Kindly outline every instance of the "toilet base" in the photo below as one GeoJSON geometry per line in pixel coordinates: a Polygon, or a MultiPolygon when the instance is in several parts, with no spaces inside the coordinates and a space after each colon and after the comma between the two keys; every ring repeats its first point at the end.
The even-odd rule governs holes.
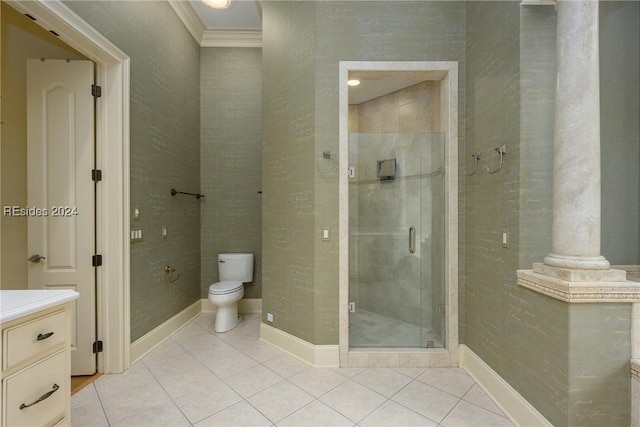
{"type": "Polygon", "coordinates": [[[215,322],[214,327],[215,332],[226,332],[234,328],[238,325],[239,321],[237,303],[227,305],[223,306],[218,306],[215,318],[215,322]]]}

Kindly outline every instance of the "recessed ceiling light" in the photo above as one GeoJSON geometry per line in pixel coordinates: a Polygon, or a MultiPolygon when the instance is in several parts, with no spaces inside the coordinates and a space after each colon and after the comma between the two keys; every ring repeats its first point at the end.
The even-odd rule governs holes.
{"type": "Polygon", "coordinates": [[[229,7],[231,3],[231,0],[202,0],[203,3],[209,7],[216,9],[225,9],[229,7]]]}
{"type": "Polygon", "coordinates": [[[360,80],[355,79],[352,79],[348,80],[348,85],[351,86],[357,86],[361,83],[360,80]]]}

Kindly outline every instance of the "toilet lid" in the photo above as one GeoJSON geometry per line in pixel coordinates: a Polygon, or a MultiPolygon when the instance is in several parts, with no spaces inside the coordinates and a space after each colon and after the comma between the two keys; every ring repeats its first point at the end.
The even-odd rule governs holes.
{"type": "Polygon", "coordinates": [[[209,288],[209,294],[220,295],[232,293],[237,291],[243,288],[242,282],[238,281],[225,281],[212,284],[209,288]]]}

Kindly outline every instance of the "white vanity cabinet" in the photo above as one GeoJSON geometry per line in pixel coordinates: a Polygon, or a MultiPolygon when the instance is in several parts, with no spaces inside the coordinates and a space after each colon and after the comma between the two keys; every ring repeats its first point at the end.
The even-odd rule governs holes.
{"type": "Polygon", "coordinates": [[[70,425],[70,346],[72,301],[79,295],[74,291],[33,290],[31,291],[0,291],[1,363],[1,425],[8,427],[66,426],[70,425]]]}

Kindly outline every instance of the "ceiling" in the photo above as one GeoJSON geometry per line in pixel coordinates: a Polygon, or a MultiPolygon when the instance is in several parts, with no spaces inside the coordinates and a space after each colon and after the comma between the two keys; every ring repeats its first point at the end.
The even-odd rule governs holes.
{"type": "Polygon", "coordinates": [[[200,0],[191,0],[191,4],[195,11],[207,30],[260,30],[262,26],[260,1],[255,0],[232,0],[231,4],[227,9],[217,10],[204,5],[200,0]]]}
{"type": "MultiPolygon", "coordinates": [[[[262,0],[232,0],[231,4],[227,9],[217,10],[204,5],[200,0],[188,0],[193,10],[203,25],[205,33],[217,33],[217,37],[221,37],[221,33],[231,34],[238,30],[246,30],[250,32],[260,33],[262,28],[262,4],[262,0]]],[[[361,84],[356,87],[349,87],[349,103],[358,104],[396,91],[428,79],[437,79],[442,76],[411,75],[411,73],[405,73],[382,75],[361,72],[362,75],[350,75],[350,78],[360,78],[361,84]]],[[[229,45],[239,46],[236,42],[229,45]]],[[[237,33],[231,37],[238,37],[237,33]]],[[[209,46],[221,46],[212,44],[209,46]]]]}

